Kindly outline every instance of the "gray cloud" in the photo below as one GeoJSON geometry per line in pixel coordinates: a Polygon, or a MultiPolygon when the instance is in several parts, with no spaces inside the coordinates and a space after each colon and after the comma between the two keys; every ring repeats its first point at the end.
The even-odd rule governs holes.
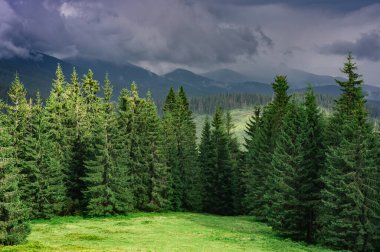
{"type": "Polygon", "coordinates": [[[24,57],[28,56],[28,50],[22,45],[18,42],[21,37],[20,30],[22,26],[22,21],[13,10],[11,6],[7,2],[0,0],[0,58],[5,57],[11,57],[12,55],[16,55],[24,57]]]}
{"type": "Polygon", "coordinates": [[[328,54],[332,54],[345,55],[350,51],[359,59],[364,59],[377,62],[380,61],[380,31],[374,29],[374,31],[367,33],[362,34],[360,38],[354,41],[337,41],[330,44],[324,46],[320,49],[322,53],[328,54]]]}
{"type": "MultiPolygon", "coordinates": [[[[43,51],[62,58],[76,56],[97,58],[105,60],[120,62],[130,61],[134,62],[145,61],[153,63],[158,62],[165,62],[173,64],[188,64],[200,66],[233,62],[242,57],[250,58],[256,55],[259,47],[273,47],[273,42],[260,27],[226,22],[211,13],[200,3],[187,3],[181,0],[165,0],[159,1],[153,0],[131,1],[113,0],[105,2],[100,0],[86,1],[69,0],[65,1],[38,0],[24,1],[19,0],[9,1],[0,0],[8,8],[0,8],[10,14],[4,17],[9,24],[9,29],[19,36],[8,36],[8,31],[0,33],[4,37],[9,37],[7,51],[9,55],[13,53],[18,55],[17,50],[21,50],[24,54],[26,49],[43,51]]],[[[1,47],[5,47],[5,41],[1,47]]]]}
{"type": "Polygon", "coordinates": [[[279,64],[320,74],[336,75],[346,52],[350,49],[357,55],[358,59],[368,59],[373,61],[362,61],[364,74],[372,80],[378,80],[377,71],[380,60],[378,39],[380,32],[370,32],[379,28],[380,16],[380,5],[374,0],[349,0],[344,2],[323,0],[292,0],[288,1],[272,0],[143,0],[136,1],[111,0],[0,0],[0,58],[15,55],[26,57],[29,50],[37,50],[61,58],[79,57],[84,58],[93,58],[120,63],[131,62],[161,73],[177,67],[183,67],[202,72],[223,67],[250,73],[256,69],[262,72],[266,69],[274,68],[279,64]],[[361,32],[365,33],[359,39],[355,39],[361,32]],[[317,45],[326,45],[321,48],[317,45]]]}
{"type": "Polygon", "coordinates": [[[341,1],[327,0],[286,0],[288,1],[280,0],[233,0],[235,1],[227,0],[188,0],[188,2],[207,2],[213,4],[219,4],[241,6],[247,6],[270,5],[285,5],[300,8],[312,8],[329,9],[340,12],[341,11],[352,11],[370,5],[379,3],[377,0],[371,0],[349,1],[345,1],[343,4],[341,1]]]}

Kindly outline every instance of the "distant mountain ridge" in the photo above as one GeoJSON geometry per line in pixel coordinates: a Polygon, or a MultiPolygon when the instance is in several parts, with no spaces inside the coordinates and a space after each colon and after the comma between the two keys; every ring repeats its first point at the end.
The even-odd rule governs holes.
{"type": "MultiPolygon", "coordinates": [[[[133,80],[137,83],[141,95],[145,95],[147,91],[151,91],[153,98],[162,100],[167,93],[170,87],[177,88],[182,85],[185,89],[189,96],[201,96],[222,93],[247,93],[272,94],[272,88],[269,83],[255,81],[246,75],[240,73],[229,69],[222,69],[202,74],[198,74],[185,69],[177,69],[163,75],[159,75],[141,67],[128,63],[121,65],[103,61],[78,59],[62,60],[56,58],[42,53],[37,52],[31,54],[29,58],[18,58],[0,59],[0,95],[4,98],[10,85],[14,78],[16,72],[18,72],[22,81],[26,87],[31,96],[38,91],[45,97],[49,94],[57,65],[59,63],[62,67],[68,81],[74,66],[81,78],[90,67],[94,73],[94,77],[102,83],[107,72],[114,88],[114,99],[116,99],[122,88],[129,88],[133,80]]],[[[291,70],[294,72],[289,74],[288,78],[292,92],[304,92],[309,82],[311,82],[316,93],[328,94],[336,96],[340,94],[340,88],[335,82],[335,77],[317,75],[297,70],[291,70]],[[297,79],[297,85],[292,84],[292,79],[297,79]]],[[[368,99],[380,101],[380,88],[368,85],[363,85],[363,89],[368,96],[368,99]]]]}
{"type": "Polygon", "coordinates": [[[208,72],[201,74],[199,74],[210,79],[216,80],[217,81],[233,83],[239,83],[251,81],[253,80],[249,78],[249,77],[238,72],[228,69],[224,69],[221,69],[208,72]]]}

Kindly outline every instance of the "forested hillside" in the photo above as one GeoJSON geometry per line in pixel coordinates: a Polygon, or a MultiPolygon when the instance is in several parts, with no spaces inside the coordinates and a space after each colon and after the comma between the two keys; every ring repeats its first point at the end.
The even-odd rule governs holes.
{"type": "Polygon", "coordinates": [[[101,83],[94,79],[91,69],[82,78],[73,70],[71,76],[66,76],[58,64],[49,97],[44,101],[39,94],[30,99],[17,74],[9,90],[9,103],[1,103],[0,130],[1,161],[0,166],[0,244],[12,245],[24,242],[30,232],[29,219],[48,219],[56,216],[79,215],[88,217],[124,215],[137,211],[152,212],[182,211],[199,212],[221,215],[250,215],[268,224],[283,237],[337,249],[357,251],[380,251],[380,181],[379,136],[369,118],[361,77],[357,72],[353,57],[349,54],[342,70],[348,79],[336,81],[343,91],[335,101],[325,96],[317,96],[310,87],[304,96],[290,95],[286,76],[276,76],[273,85],[274,97],[262,96],[233,95],[217,96],[202,100],[188,99],[184,88],[170,89],[159,113],[149,92],[142,97],[135,82],[117,94],[117,102],[113,102],[113,87],[107,75],[101,83]],[[232,108],[236,105],[258,105],[246,126],[246,137],[242,149],[233,130],[234,126],[230,112],[214,107],[227,100],[226,108],[232,108]],[[204,124],[198,146],[192,105],[196,110],[214,114],[204,124]],[[321,113],[323,104],[331,110],[329,114],[321,113]]]}

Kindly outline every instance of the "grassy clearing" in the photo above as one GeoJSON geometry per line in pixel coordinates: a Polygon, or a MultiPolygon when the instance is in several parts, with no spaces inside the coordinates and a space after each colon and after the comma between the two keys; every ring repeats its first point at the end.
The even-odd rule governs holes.
{"type": "MultiPolygon", "coordinates": [[[[232,118],[232,122],[234,123],[235,127],[233,131],[238,139],[239,143],[244,143],[244,138],[246,135],[245,133],[246,125],[250,118],[254,113],[254,107],[246,107],[244,108],[236,109],[230,110],[230,111],[232,118]]],[[[194,116],[194,120],[196,125],[197,133],[197,140],[200,141],[202,129],[204,125],[205,120],[208,115],[209,118],[211,122],[212,118],[212,115],[196,114],[194,116]]]]}
{"type": "Polygon", "coordinates": [[[201,214],[183,213],[136,213],[128,216],[84,219],[80,217],[65,217],[49,220],[32,222],[32,232],[26,244],[9,247],[0,247],[0,251],[182,251],[253,251],[324,252],[331,251],[318,247],[305,245],[280,238],[266,225],[254,221],[252,217],[225,217],[201,214]]]}

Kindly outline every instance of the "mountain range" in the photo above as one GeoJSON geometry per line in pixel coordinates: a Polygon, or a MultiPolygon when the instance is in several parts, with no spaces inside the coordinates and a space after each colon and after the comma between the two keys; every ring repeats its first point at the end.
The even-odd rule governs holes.
{"type": "MultiPolygon", "coordinates": [[[[17,57],[0,59],[0,93],[1,97],[5,97],[8,89],[14,78],[16,71],[20,76],[20,78],[31,96],[38,91],[46,98],[51,88],[52,79],[54,78],[57,65],[60,64],[68,80],[74,66],[80,77],[86,73],[89,68],[94,72],[94,77],[101,82],[107,72],[114,87],[115,99],[122,88],[128,88],[133,80],[137,83],[141,95],[145,95],[147,91],[150,91],[155,99],[163,99],[171,86],[177,89],[181,84],[185,89],[189,96],[201,96],[222,93],[247,93],[272,94],[272,90],[270,82],[275,76],[267,76],[267,82],[255,81],[254,76],[249,76],[230,69],[224,69],[198,74],[185,69],[177,69],[163,75],[159,75],[148,70],[130,63],[120,65],[109,62],[97,60],[75,59],[61,60],[51,56],[38,52],[34,52],[27,58],[23,58],[17,57]]],[[[313,74],[293,69],[288,69],[286,73],[290,84],[291,92],[304,92],[310,82],[312,84],[316,93],[328,94],[334,96],[339,95],[340,89],[335,81],[336,77],[313,74]]],[[[368,95],[368,99],[380,101],[380,88],[375,86],[368,85],[364,85],[363,88],[368,95]]]]}

